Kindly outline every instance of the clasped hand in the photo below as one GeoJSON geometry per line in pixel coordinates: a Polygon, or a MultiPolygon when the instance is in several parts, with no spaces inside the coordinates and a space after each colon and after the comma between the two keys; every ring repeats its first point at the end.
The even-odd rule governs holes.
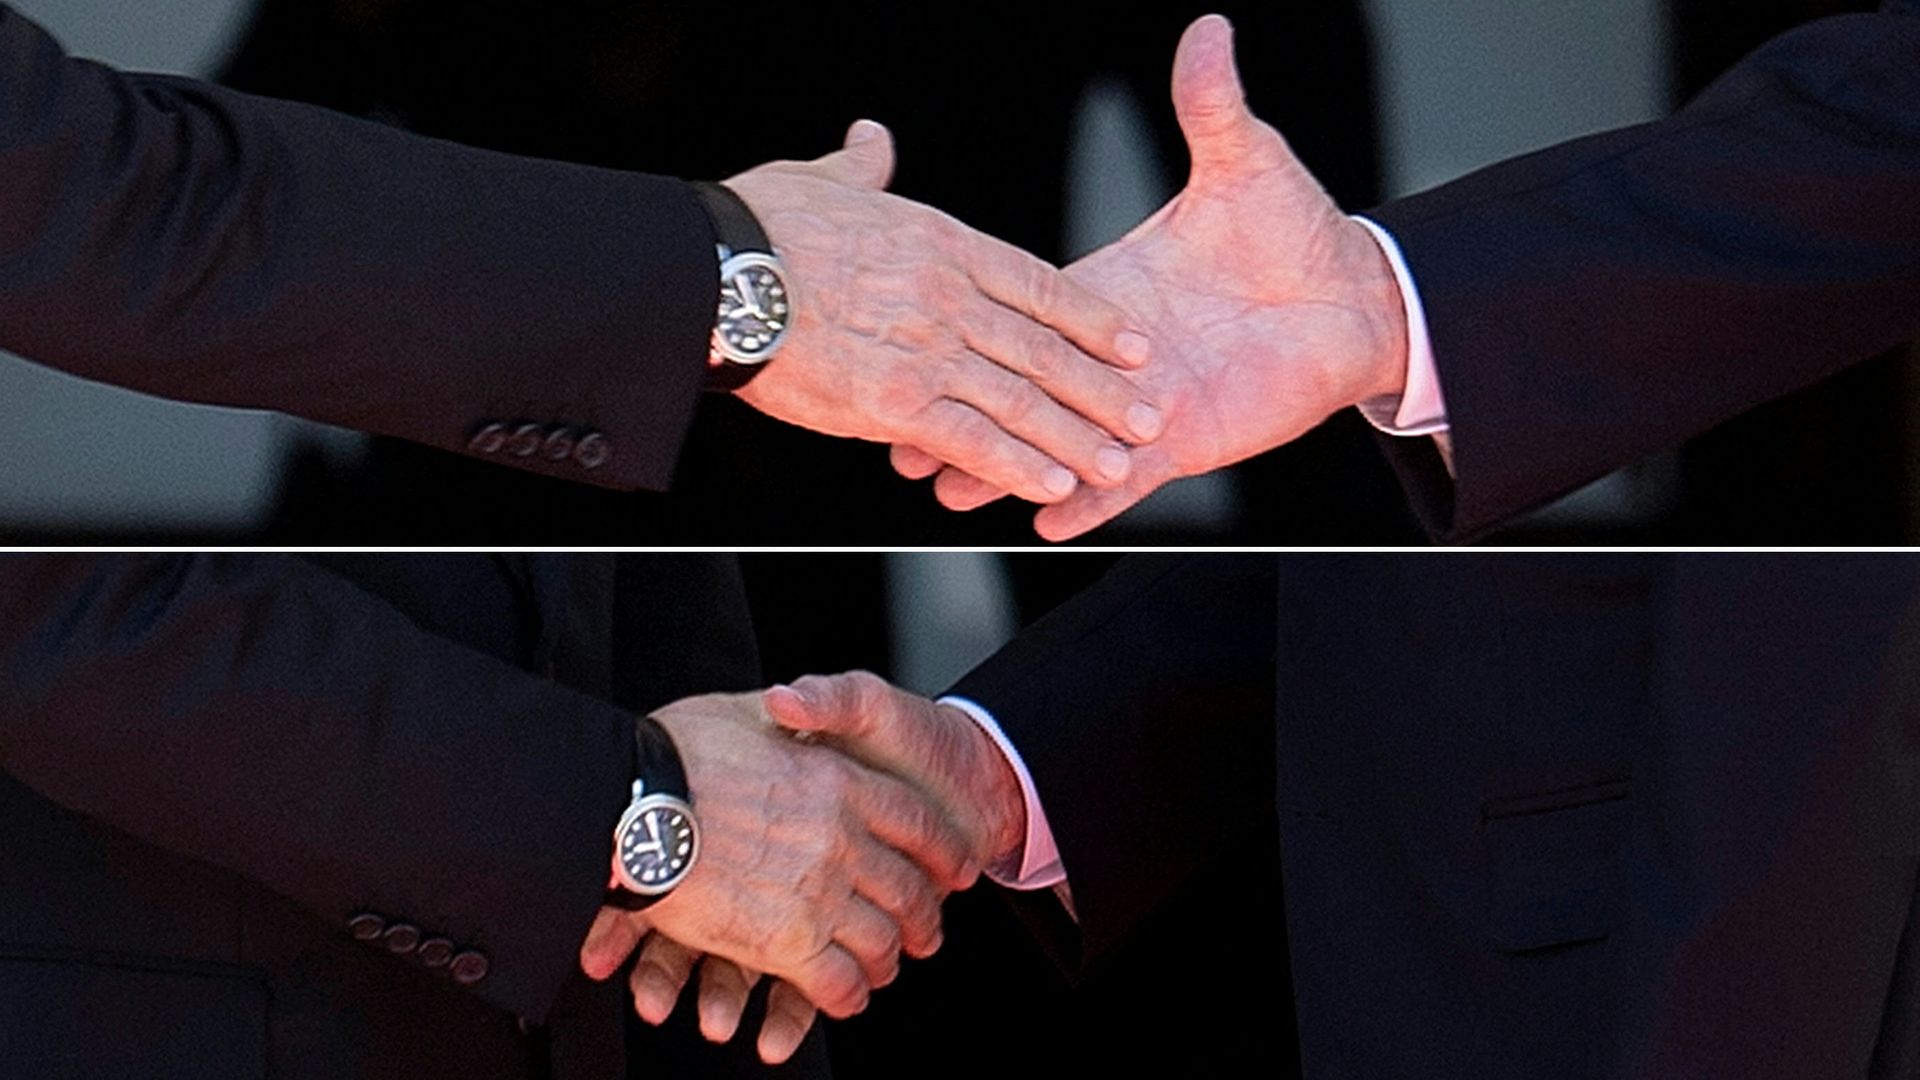
{"type": "Polygon", "coordinates": [[[607,979],[639,950],[629,981],[637,1013],[654,1024],[666,1019],[696,966],[701,966],[699,1018],[703,1034],[717,1042],[732,1038],[751,989],[764,975],[774,976],[758,1050],[771,1063],[791,1056],[820,1010],[840,1018],[862,1010],[872,992],[897,976],[901,954],[925,958],[941,946],[940,903],[949,892],[969,887],[986,865],[1017,849],[1025,829],[1024,807],[1012,769],[968,718],[863,673],[805,680],[761,694],[713,695],[683,700],[654,714],[678,747],[703,831],[702,854],[684,883],[643,913],[603,908],[582,948],[581,967],[591,978],[607,979]]]}

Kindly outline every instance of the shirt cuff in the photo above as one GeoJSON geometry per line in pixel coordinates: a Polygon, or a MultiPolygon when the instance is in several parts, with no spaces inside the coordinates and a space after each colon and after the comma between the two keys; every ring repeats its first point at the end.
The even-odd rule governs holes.
{"type": "Polygon", "coordinates": [[[1358,406],[1365,418],[1383,433],[1399,436],[1432,435],[1450,430],[1422,303],[1410,270],[1396,241],[1385,229],[1365,217],[1352,218],[1374,237],[1392,268],[1403,302],[1409,345],[1407,377],[1403,393],[1397,397],[1386,395],[1363,402],[1358,406]]]}
{"type": "Polygon", "coordinates": [[[1000,864],[985,868],[986,875],[997,884],[1018,890],[1035,890],[1057,886],[1067,880],[1055,841],[1029,770],[1021,757],[988,710],[971,700],[953,696],[939,698],[938,703],[956,708],[973,720],[998,748],[1018,778],[1026,811],[1026,829],[1023,849],[1000,864]]]}

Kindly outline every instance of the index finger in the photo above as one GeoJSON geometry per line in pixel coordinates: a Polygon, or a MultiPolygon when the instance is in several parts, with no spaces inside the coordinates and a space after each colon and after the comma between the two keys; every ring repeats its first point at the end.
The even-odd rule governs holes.
{"type": "Polygon", "coordinates": [[[1090,355],[1118,368],[1139,369],[1151,358],[1151,342],[1122,309],[1099,296],[1048,263],[1016,246],[970,230],[969,250],[965,253],[965,269],[976,287],[993,300],[1059,332],[1090,355]]]}
{"type": "Polygon", "coordinates": [[[915,788],[895,778],[854,765],[863,774],[854,788],[854,804],[872,836],[918,863],[933,881],[955,890],[969,888],[977,878],[980,871],[971,856],[971,845],[959,829],[915,788]]]}

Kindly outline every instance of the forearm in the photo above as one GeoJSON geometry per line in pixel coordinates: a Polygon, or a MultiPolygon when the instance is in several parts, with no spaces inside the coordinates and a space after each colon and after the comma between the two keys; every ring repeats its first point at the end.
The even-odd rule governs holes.
{"type": "Polygon", "coordinates": [[[1039,623],[959,683],[954,692],[990,710],[1026,763],[1046,812],[1077,907],[1083,964],[1113,946],[1196,871],[1232,844],[1260,816],[1272,813],[1274,598],[1273,558],[1267,556],[1135,557],[1093,588],[1039,623]]]}
{"type": "Polygon", "coordinates": [[[460,451],[490,418],[603,434],[614,454],[592,470],[571,458],[495,456],[533,470],[621,487],[664,487],[700,389],[717,288],[711,227],[690,190],[678,181],[512,157],[414,136],[312,107],[261,99],[182,79],[125,75],[68,56],[31,21],[0,7],[0,12],[0,346],[77,375],[180,399],[272,409],[460,451]]]}
{"type": "Polygon", "coordinates": [[[1421,513],[1438,537],[1464,540],[1529,507],[1920,334],[1920,18],[1890,14],[1826,19],[1774,40],[1669,120],[1577,141],[1498,166],[1370,213],[1399,241],[1419,283],[1447,405],[1457,484],[1424,468],[1425,448],[1396,447],[1421,513]]]}
{"type": "Polygon", "coordinates": [[[320,569],[283,556],[71,556],[0,558],[0,768],[55,802],[113,825],[145,841],[235,871],[299,902],[345,933],[348,920],[365,909],[419,922],[491,957],[492,974],[474,990],[523,1016],[539,1017],[571,969],[607,880],[610,829],[629,795],[634,751],[632,720],[627,714],[425,633],[385,604],[320,569]]]}

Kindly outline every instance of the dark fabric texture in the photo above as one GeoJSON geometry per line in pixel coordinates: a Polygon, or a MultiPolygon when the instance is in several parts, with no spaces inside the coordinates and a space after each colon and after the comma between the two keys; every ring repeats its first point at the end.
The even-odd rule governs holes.
{"type": "MultiPolygon", "coordinates": [[[[634,768],[633,715],[691,693],[756,683],[757,661],[732,559],[722,556],[330,555],[309,556],[13,556],[0,560],[0,718],[0,997],[33,1005],[0,1012],[0,1046],[9,1061],[76,1062],[40,1075],[97,1076],[114,1061],[150,1061],[130,1074],[160,1076],[588,1078],[622,1075],[628,1010],[622,984],[592,985],[577,973],[578,949],[605,888],[612,825],[627,801],[634,768]],[[367,913],[486,957],[487,974],[470,988],[352,932],[349,920],[367,913]],[[619,654],[620,626],[643,627],[653,646],[619,654]]],[[[638,1035],[632,1075],[647,1075],[652,1057],[716,1064],[684,1024],[673,1033],[638,1035]]],[[[802,1056],[802,1076],[825,1067],[818,1040],[802,1056]]]]}
{"type": "Polygon", "coordinates": [[[1920,21],[1893,5],[1884,12],[1821,19],[1770,41],[1667,120],[1581,139],[1504,163],[1369,212],[1399,240],[1422,295],[1451,424],[1457,480],[1449,482],[1427,440],[1391,440],[1389,450],[1427,528],[1443,540],[1468,540],[1525,509],[1920,335],[1920,21]]]}
{"type": "Polygon", "coordinates": [[[1230,555],[1135,561],[1013,643],[960,685],[992,710],[1026,757],[1056,833],[1081,917],[1078,933],[1056,927],[1055,955],[1083,974],[1264,817],[1278,812],[1304,1074],[1314,1078],[1898,1077],[1913,1059],[1913,918],[1920,851],[1920,562],[1903,557],[1508,555],[1494,557],[1294,556],[1259,561],[1230,555]],[[1261,732],[1217,703],[1274,675],[1261,732]],[[1277,763],[1271,789],[1247,762],[1255,753],[1277,763]]]}
{"type": "Polygon", "coordinates": [[[665,488],[699,396],[718,285],[711,227],[690,187],[678,180],[502,155],[419,137],[336,113],[169,77],[126,75],[69,56],[33,23],[0,5],[0,189],[0,346],[82,377],[183,400],[272,409],[459,452],[489,422],[601,434],[612,455],[593,469],[572,458],[487,454],[538,473],[626,488],[665,488]]]}

